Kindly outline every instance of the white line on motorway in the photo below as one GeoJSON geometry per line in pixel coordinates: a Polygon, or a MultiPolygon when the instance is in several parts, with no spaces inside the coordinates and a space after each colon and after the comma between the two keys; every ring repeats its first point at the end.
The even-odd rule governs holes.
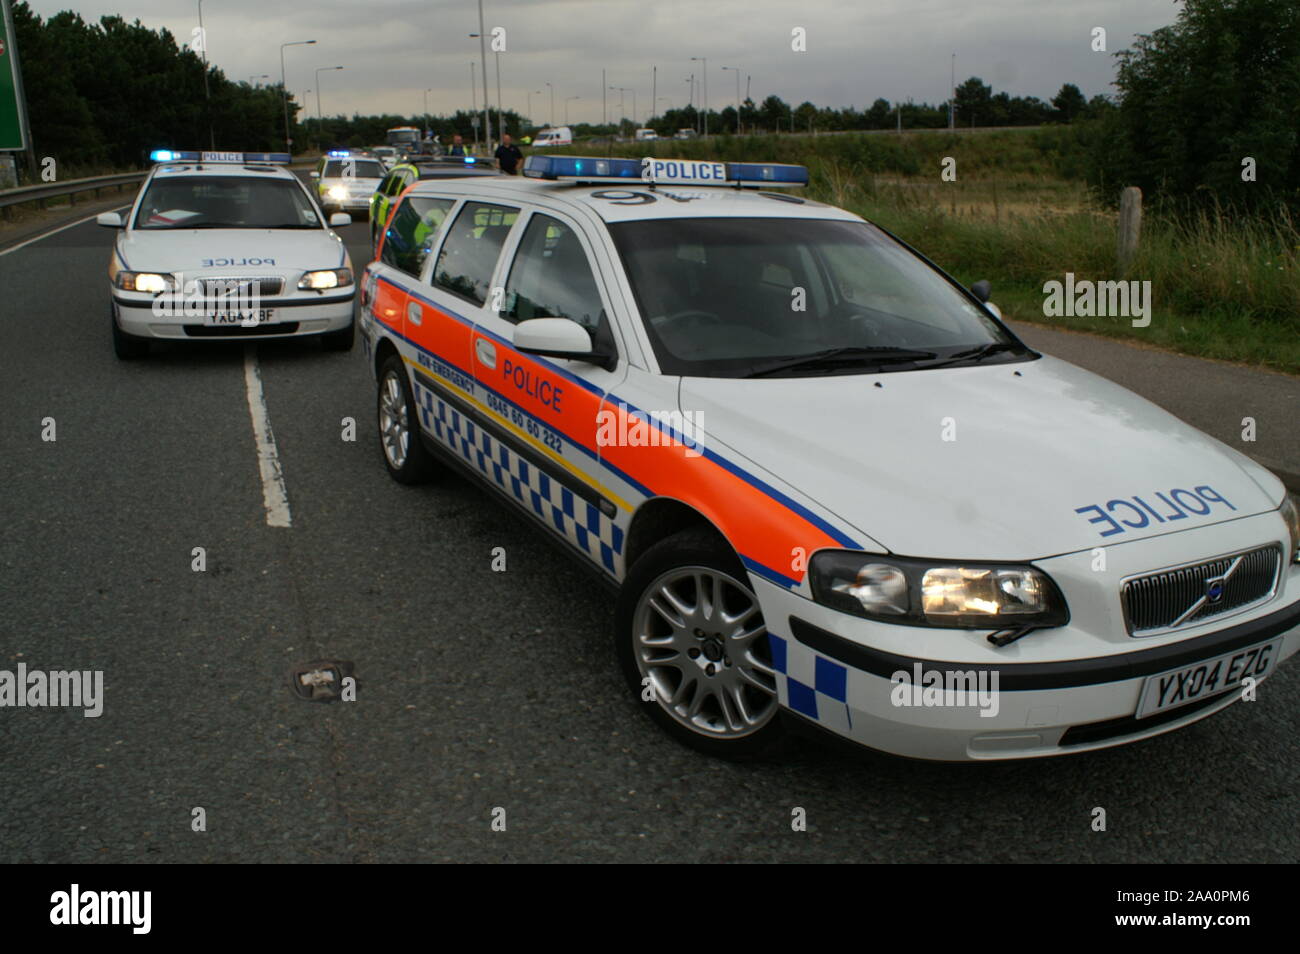
{"type": "Polygon", "coordinates": [[[277,448],[272,431],[254,346],[250,344],[246,348],[244,358],[244,373],[247,399],[257,450],[267,525],[274,527],[291,527],[291,517],[287,493],[277,448]]]}
{"type": "MultiPolygon", "coordinates": [[[[81,219],[55,228],[8,248],[0,249],[0,257],[59,233],[94,220],[101,213],[96,213],[81,219]]],[[[130,204],[105,211],[119,211],[130,208],[130,204]]]]}

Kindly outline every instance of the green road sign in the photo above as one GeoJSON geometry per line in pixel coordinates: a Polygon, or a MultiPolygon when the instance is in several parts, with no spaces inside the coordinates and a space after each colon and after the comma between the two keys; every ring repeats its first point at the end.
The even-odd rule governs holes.
{"type": "Polygon", "coordinates": [[[28,145],[25,110],[22,98],[22,89],[16,50],[14,44],[14,33],[9,0],[0,0],[0,5],[3,9],[3,15],[0,19],[0,151],[8,150],[17,151],[26,149],[28,145]]]}

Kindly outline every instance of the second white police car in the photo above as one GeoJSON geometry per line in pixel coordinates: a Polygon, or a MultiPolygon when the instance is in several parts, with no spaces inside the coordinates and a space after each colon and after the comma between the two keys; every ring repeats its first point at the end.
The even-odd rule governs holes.
{"type": "Polygon", "coordinates": [[[530,156],[522,178],[419,182],[403,195],[363,281],[361,330],[375,380],[382,457],[395,480],[414,483],[451,462],[499,493],[618,588],[614,644],[633,695],[666,731],[703,751],[738,758],[767,752],[796,719],[878,750],[936,760],[980,760],[1062,755],[1149,737],[1201,719],[1260,691],[1260,683],[1300,646],[1300,519],[1280,480],[1247,458],[1107,380],[1027,348],[1001,320],[983,283],[967,290],[912,248],[854,214],[770,188],[807,182],[806,169],[768,164],[530,156]]]}
{"type": "Polygon", "coordinates": [[[350,216],[340,213],[326,218],[301,181],[286,169],[289,154],[156,151],[151,156],[155,162],[126,217],[114,211],[98,215],[98,224],[119,230],[109,267],[112,338],[117,357],[130,360],[148,354],[151,341],[318,335],[329,350],[350,350],[354,341],[355,282],[351,261],[341,239],[331,229],[351,224],[350,216]]]}

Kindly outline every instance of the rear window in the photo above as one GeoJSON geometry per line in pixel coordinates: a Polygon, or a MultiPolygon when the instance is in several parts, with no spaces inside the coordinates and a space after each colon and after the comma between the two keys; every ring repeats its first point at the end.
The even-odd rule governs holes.
{"type": "Polygon", "coordinates": [[[383,262],[413,276],[419,275],[440,228],[454,204],[453,199],[412,196],[401,203],[385,233],[380,257],[383,262]]]}
{"type": "Polygon", "coordinates": [[[491,278],[507,237],[518,216],[518,209],[469,201],[463,208],[452,225],[440,252],[434,272],[434,285],[481,306],[486,302],[491,278]]]}

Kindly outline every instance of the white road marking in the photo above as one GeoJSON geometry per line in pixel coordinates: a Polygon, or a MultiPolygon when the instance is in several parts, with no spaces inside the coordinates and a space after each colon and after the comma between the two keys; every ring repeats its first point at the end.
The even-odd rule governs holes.
{"type": "Polygon", "coordinates": [[[244,373],[247,399],[257,450],[267,525],[274,527],[291,527],[291,517],[286,487],[276,445],[272,431],[254,346],[250,344],[246,348],[244,358],[244,373]]]}
{"type": "MultiPolygon", "coordinates": [[[[95,213],[85,218],[63,225],[7,248],[0,249],[0,256],[6,255],[49,237],[75,227],[95,220],[100,213],[95,213]]],[[[120,211],[131,208],[130,204],[104,211],[120,211]]]]}

